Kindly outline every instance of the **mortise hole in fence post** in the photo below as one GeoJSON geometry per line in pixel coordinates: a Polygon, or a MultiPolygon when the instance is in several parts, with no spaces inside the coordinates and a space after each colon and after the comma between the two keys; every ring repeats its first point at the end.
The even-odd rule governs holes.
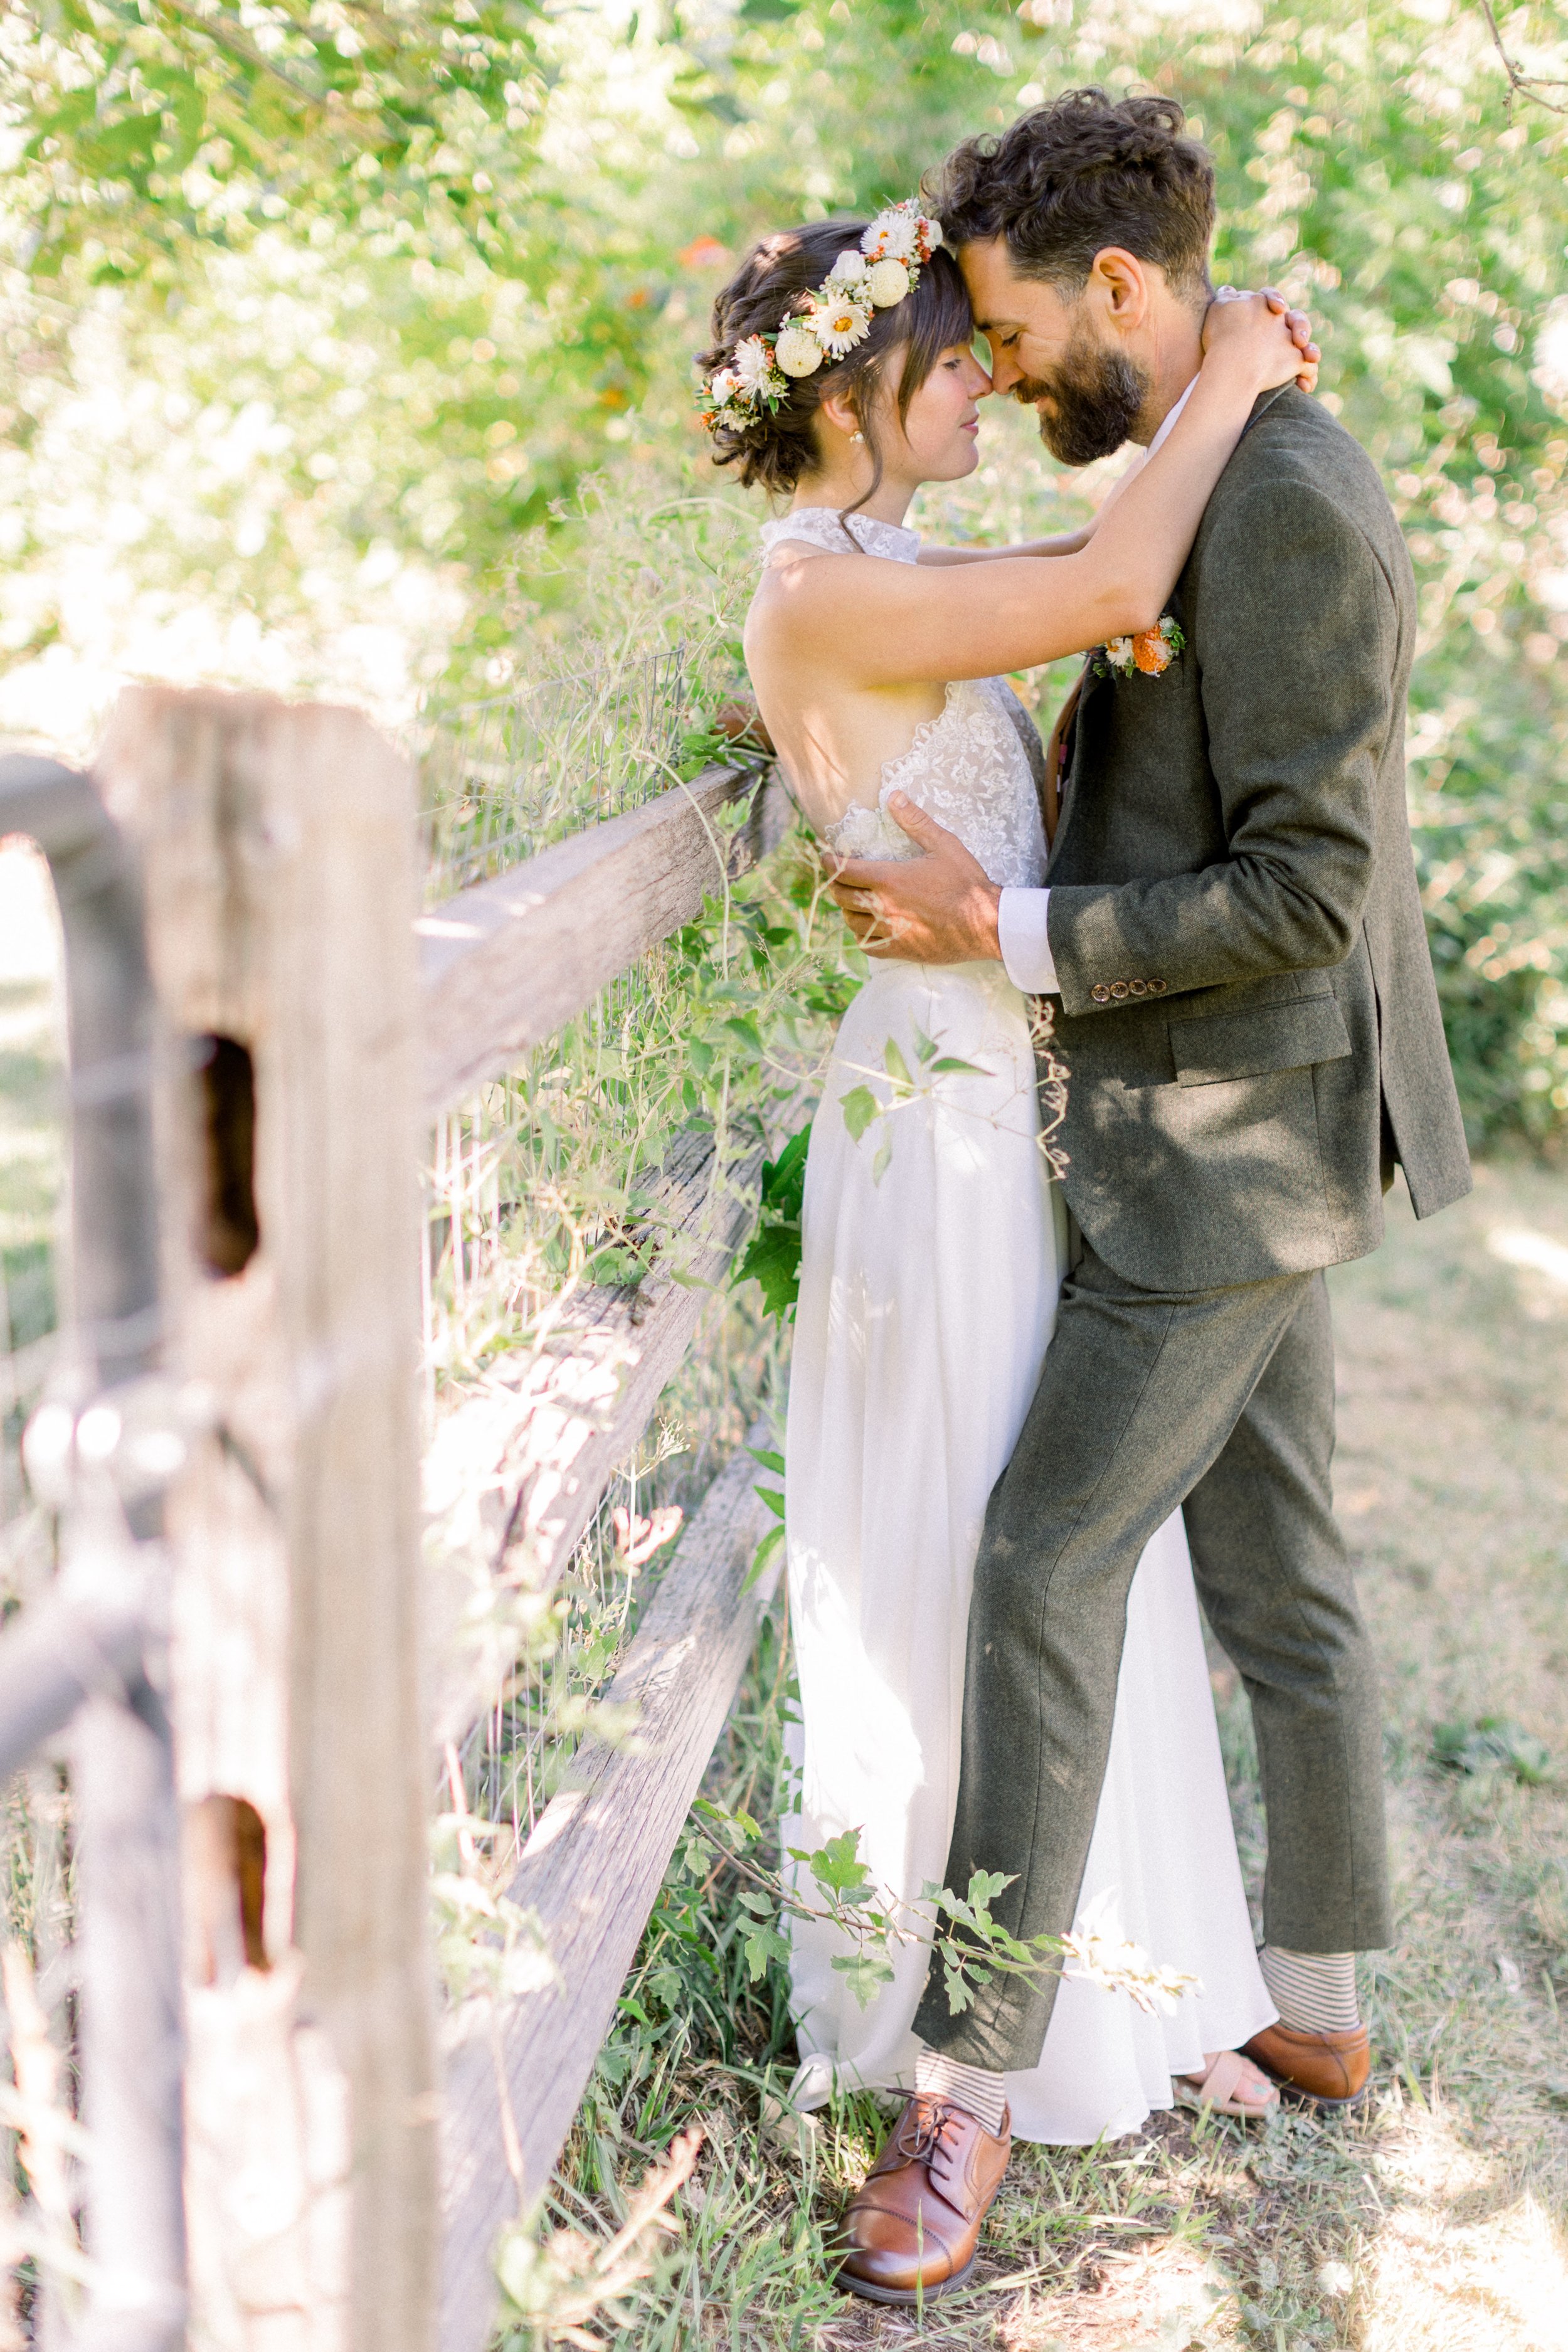
{"type": "Polygon", "coordinates": [[[428,1763],[419,1688],[418,1329],[413,784],[401,758],[354,712],[252,696],[140,686],[121,697],[95,762],[95,780],[139,849],[161,1030],[189,1051],[159,1055],[166,1371],[204,1399],[206,1420],[165,1498],[172,1587],[171,1714],[193,1853],[185,1885],[190,2341],[226,2352],[430,2352],[436,2257],[433,2002],[426,1914],[428,1763]]]}
{"type": "Polygon", "coordinates": [[[269,1966],[262,1938],[268,1842],[265,1823],[258,1809],[246,1799],[213,1793],[187,1807],[185,1832],[186,1870],[193,1933],[192,1976],[201,1985],[231,1985],[244,1966],[265,1971],[269,1966]]]}
{"type": "Polygon", "coordinates": [[[259,1244],[259,1226],[254,1191],[256,1101],[254,1067],[249,1049],[230,1037],[211,1034],[197,1041],[205,1148],[205,1191],[197,1247],[205,1264],[213,1274],[230,1278],[244,1270],[259,1244]]]}

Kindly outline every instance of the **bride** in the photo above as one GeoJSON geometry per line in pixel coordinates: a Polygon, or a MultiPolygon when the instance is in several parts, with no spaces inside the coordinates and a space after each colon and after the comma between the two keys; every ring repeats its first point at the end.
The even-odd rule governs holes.
{"type": "MultiPolygon", "coordinates": [[[[1046,864],[1040,744],[1005,677],[1157,624],[1209,498],[1261,391],[1312,373],[1293,338],[1306,330],[1256,296],[1211,310],[1202,373],[1170,436],[1086,532],[994,552],[924,546],[902,520],[919,485],[971,473],[986,375],[973,354],[969,298],[936,226],[906,203],[874,220],[821,222],[763,239],[717,300],[706,412],[718,461],[791,502],[763,531],[763,562],[743,641],[757,702],[799,803],[829,851],[885,857],[917,854],[895,820],[900,793],[957,834],[996,885],[1038,885],[1046,864]]],[[[1015,1444],[1049,1342],[1067,1247],[1066,1215],[1042,1140],[1030,1008],[996,963],[927,967],[877,964],[842,1023],[810,1145],[786,1443],[789,1593],[801,1700],[799,1813],[784,1823],[784,1847],[808,1851],[847,1831],[895,1907],[942,1877],[956,1802],[970,1586],[986,1500],[1015,1444]]],[[[1248,2117],[1268,2113],[1278,2093],[1237,2049],[1276,2016],[1258,1969],[1234,1840],[1184,1529],[1178,1512],[1149,1544],[1131,1591],[1110,1753],[1078,1919],[1197,1979],[1167,2016],[1071,1974],[1062,1982],[1038,2067],[1005,2079],[1012,2132],[1034,2139],[1083,2144],[1129,2132],[1175,2096],[1248,2117]]],[[[1005,2150],[1010,2118],[980,2077],[923,2048],[910,2030],[929,1954],[914,1940],[895,1952],[892,1978],[863,2009],[833,1963],[846,1947],[829,1926],[796,1923],[792,1948],[802,2108],[860,2085],[915,2092],[894,2140],[932,2129],[932,2099],[964,2109],[1005,2150]]],[[[842,2284],[880,2301],[910,2302],[960,2284],[968,2268],[930,2262],[913,2285],[888,2268],[862,2216],[847,2229],[842,2284]]]]}

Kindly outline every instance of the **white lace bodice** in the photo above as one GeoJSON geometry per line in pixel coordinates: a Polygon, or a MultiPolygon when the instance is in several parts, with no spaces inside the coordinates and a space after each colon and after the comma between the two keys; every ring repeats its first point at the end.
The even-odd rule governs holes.
{"type": "MultiPolygon", "coordinates": [[[[921,854],[885,809],[890,792],[900,790],[964,843],[995,885],[1036,887],[1043,880],[1047,853],[1040,808],[1043,753],[1037,730],[1004,678],[985,678],[950,682],[942,713],[919,727],[908,750],[882,765],[877,805],[853,804],[823,835],[826,845],[842,856],[901,859],[921,854]]],[[[915,562],[921,543],[915,532],[858,514],[842,519],[835,509],[802,509],[761,528],[764,551],[785,541],[800,541],[832,552],[849,552],[847,529],[865,555],[902,562],[915,562]]]]}

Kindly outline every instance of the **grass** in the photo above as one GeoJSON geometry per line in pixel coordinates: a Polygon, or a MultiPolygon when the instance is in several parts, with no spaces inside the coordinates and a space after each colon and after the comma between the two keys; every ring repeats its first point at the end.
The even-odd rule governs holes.
{"type": "MultiPolygon", "coordinates": [[[[782,1982],[749,1983],[741,1957],[742,1921],[724,1887],[677,1860],[555,2184],[553,2220],[590,2237],[605,2234],[677,2131],[699,2120],[709,2140],[653,2273],[599,2323],[616,2347],[856,2347],[918,2343],[1033,2352],[1247,2345],[1396,2352],[1551,2352],[1568,2344],[1568,2064],[1559,2006],[1568,1996],[1568,1184],[1530,1163],[1483,1165],[1473,1199],[1422,1226],[1396,1194],[1383,1251],[1333,1276],[1342,1388],[1337,1492],[1385,1669],[1391,1815],[1401,1939],[1364,1972],[1376,2053],[1373,2101],[1352,2121],[1283,2116],[1265,2130],[1168,2115],[1131,2140],[1089,2151],[1021,2148],[990,2222],[975,2293],[915,2317],[838,2297],[826,2273],[825,2236],[886,2126],[878,2101],[863,2095],[802,2123],[780,2104],[795,2059],[782,1982]],[[1470,1769],[1434,1755],[1436,1730],[1500,1717],[1546,1747],[1546,1777],[1519,1778],[1508,1738],[1459,1741],[1470,1769]]],[[[771,1807],[781,1777],[788,1655],[777,1623],[767,1630],[709,1780],[733,1801],[771,1807]]],[[[1216,1653],[1214,1679],[1245,1864],[1257,1885],[1262,1826],[1246,1704],[1216,1653]]]]}

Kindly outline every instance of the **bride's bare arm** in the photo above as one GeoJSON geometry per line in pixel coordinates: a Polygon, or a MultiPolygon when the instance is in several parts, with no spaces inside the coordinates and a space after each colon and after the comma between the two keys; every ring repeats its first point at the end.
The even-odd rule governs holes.
{"type": "Polygon", "coordinates": [[[996,547],[966,547],[922,546],[917,560],[920,565],[931,567],[949,567],[1007,560],[1052,558],[1073,554],[1088,544],[1096,526],[1097,517],[1077,530],[1036,541],[996,547]]]}
{"type": "Polygon", "coordinates": [[[1210,495],[1237,445],[1259,393],[1297,380],[1303,363],[1287,320],[1259,296],[1221,305],[1211,316],[1209,349],[1187,405],[1164,446],[1145,464],[1081,550],[1051,562],[998,556],[979,574],[969,565],[893,565],[831,555],[779,564],[765,576],[766,625],[778,629],[795,656],[830,662],[839,676],[868,686],[986,676],[1037,667],[1117,635],[1155,626],[1189,551],[1210,495]]]}

